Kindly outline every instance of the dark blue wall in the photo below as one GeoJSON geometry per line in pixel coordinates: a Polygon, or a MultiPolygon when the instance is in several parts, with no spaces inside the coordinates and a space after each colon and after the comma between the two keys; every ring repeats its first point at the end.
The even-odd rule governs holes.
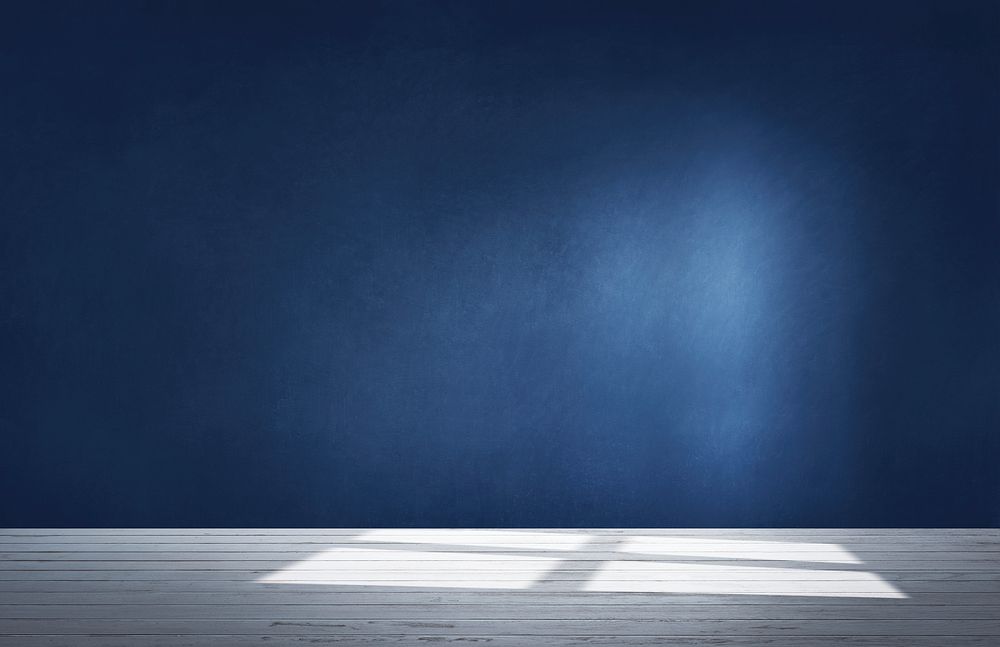
{"type": "Polygon", "coordinates": [[[438,3],[21,3],[5,6],[0,24],[0,297],[0,525],[457,525],[461,526],[712,525],[1000,525],[1000,4],[991,1],[771,3],[467,2],[438,3]]]}

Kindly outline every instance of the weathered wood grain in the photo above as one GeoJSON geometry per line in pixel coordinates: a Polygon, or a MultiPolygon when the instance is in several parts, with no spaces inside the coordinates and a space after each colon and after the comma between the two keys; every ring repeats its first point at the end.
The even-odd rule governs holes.
{"type": "Polygon", "coordinates": [[[1000,646],[1000,531],[993,529],[526,529],[522,530],[322,529],[0,529],[0,647],[122,646],[359,645],[489,644],[493,647],[645,646],[896,647],[1000,646]]]}

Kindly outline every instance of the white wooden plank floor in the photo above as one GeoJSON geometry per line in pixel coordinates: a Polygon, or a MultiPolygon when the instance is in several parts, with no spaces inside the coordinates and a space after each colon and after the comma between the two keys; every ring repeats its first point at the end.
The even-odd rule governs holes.
{"type": "Polygon", "coordinates": [[[593,645],[747,646],[794,647],[845,646],[928,647],[1000,645],[1000,530],[994,529],[710,529],[591,529],[457,530],[378,529],[0,529],[0,647],[114,646],[365,645],[487,644],[496,647],[593,645]]]}

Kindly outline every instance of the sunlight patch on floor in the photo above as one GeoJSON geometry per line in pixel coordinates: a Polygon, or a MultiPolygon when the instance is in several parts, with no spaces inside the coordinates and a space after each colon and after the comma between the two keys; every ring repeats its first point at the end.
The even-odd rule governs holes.
{"type": "Polygon", "coordinates": [[[605,564],[584,586],[584,590],[594,592],[633,592],[693,594],[744,595],[771,595],[820,597],[907,598],[903,592],[873,573],[854,571],[702,564],[685,564],[639,561],[612,561],[605,564]]]}
{"type": "Polygon", "coordinates": [[[563,561],[557,558],[463,553],[429,552],[410,550],[332,548],[257,580],[263,583],[372,586],[393,587],[488,589],[526,589],[563,561]]]}
{"type": "Polygon", "coordinates": [[[574,550],[580,548],[591,539],[590,535],[582,533],[568,533],[524,531],[427,529],[375,529],[364,532],[355,538],[360,541],[377,542],[416,543],[489,548],[555,550],[574,550]]]}
{"type": "Polygon", "coordinates": [[[634,554],[681,556],[708,558],[739,558],[743,559],[793,561],[846,564],[858,564],[862,563],[854,554],[837,544],[777,541],[743,540],[704,538],[650,536],[632,536],[618,548],[619,552],[634,554]]]}
{"type": "Polygon", "coordinates": [[[860,565],[864,562],[840,544],[732,539],[711,537],[634,534],[599,535],[583,532],[421,529],[377,529],[363,531],[344,542],[357,545],[331,547],[255,581],[265,583],[371,587],[500,590],[544,589],[570,592],[639,593],[879,598],[908,598],[905,593],[874,573],[862,570],[822,568],[824,564],[860,565]]]}

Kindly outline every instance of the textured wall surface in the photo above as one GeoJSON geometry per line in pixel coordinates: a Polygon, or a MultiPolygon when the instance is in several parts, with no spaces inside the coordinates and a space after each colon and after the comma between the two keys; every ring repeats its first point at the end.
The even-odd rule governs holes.
{"type": "Polygon", "coordinates": [[[420,526],[999,525],[1000,505],[1000,4],[993,2],[689,2],[27,3],[6,5],[0,33],[0,525],[416,525],[420,526]]]}

